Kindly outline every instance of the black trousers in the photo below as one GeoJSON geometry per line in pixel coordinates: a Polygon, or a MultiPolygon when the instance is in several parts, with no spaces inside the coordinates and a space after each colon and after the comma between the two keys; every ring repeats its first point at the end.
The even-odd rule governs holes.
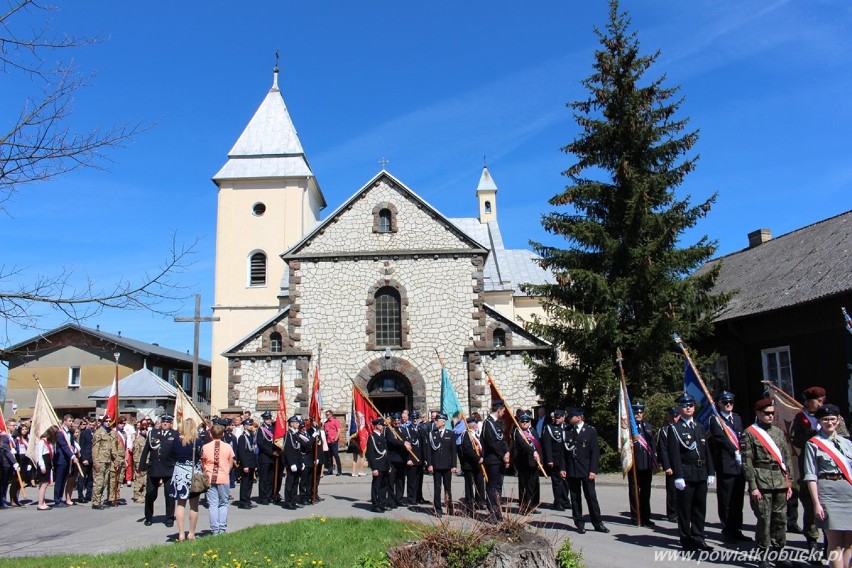
{"type": "Polygon", "coordinates": [[[707,480],[700,481],[686,481],[686,488],[677,492],[678,525],[680,541],[683,546],[688,548],[697,545],[703,545],[705,542],[704,529],[706,512],[707,480]]]}
{"type": "Polygon", "coordinates": [[[171,476],[163,477],[153,477],[148,474],[146,487],[144,513],[145,519],[151,521],[153,517],[154,504],[158,495],[160,484],[162,482],[166,505],[166,521],[174,521],[175,517],[175,498],[168,496],[168,486],[171,480],[171,476]]]}
{"type": "MultiPolygon", "coordinates": [[[[300,500],[304,503],[310,503],[313,501],[314,487],[314,467],[305,466],[305,467],[301,472],[301,476],[299,486],[300,500]]],[[[317,484],[320,476],[317,473],[317,484]]]]}
{"type": "Polygon", "coordinates": [[[718,513],[722,526],[722,534],[728,536],[736,536],[741,532],[743,523],[743,514],[745,483],[744,474],[734,475],[723,474],[716,477],[718,486],[716,490],[717,498],[718,513]]]}
{"type": "Polygon", "coordinates": [[[531,509],[537,507],[540,502],[540,489],[538,469],[526,464],[518,464],[516,468],[519,490],[519,498],[520,514],[527,514],[531,509]]]}
{"type": "Polygon", "coordinates": [[[295,473],[289,468],[284,483],[284,500],[286,505],[295,506],[297,499],[301,477],[301,473],[297,470],[295,473]]]}
{"type": "Polygon", "coordinates": [[[576,524],[583,524],[583,510],[581,498],[581,491],[584,496],[589,510],[589,514],[592,524],[596,526],[602,523],[599,504],[597,499],[595,481],[587,478],[569,477],[568,483],[572,504],[572,518],[576,524]]]}
{"type": "MultiPolygon", "coordinates": [[[[0,504],[6,504],[7,502],[6,498],[11,484],[12,477],[14,474],[14,470],[12,467],[8,467],[4,465],[0,465],[0,504]]],[[[13,503],[14,501],[14,496],[10,496],[13,503]]]]}
{"type": "Polygon", "coordinates": [[[478,464],[474,468],[463,471],[465,486],[465,502],[470,511],[474,511],[476,507],[484,506],[486,501],[485,490],[485,484],[482,469],[478,464]]]}
{"type": "Polygon", "coordinates": [[[423,493],[424,474],[425,468],[421,461],[421,464],[416,465],[412,468],[413,472],[413,490],[409,490],[409,497],[417,502],[425,501],[423,493]]]}
{"type": "Polygon", "coordinates": [[[63,464],[56,464],[54,472],[54,502],[57,503],[64,502],[65,499],[64,492],[71,464],[65,463],[63,464]]]}
{"type": "Polygon", "coordinates": [[[278,461],[273,464],[273,482],[272,497],[273,501],[277,502],[281,500],[281,490],[284,476],[283,463],[278,461]]]}
{"type": "Polygon", "coordinates": [[[408,468],[406,462],[391,462],[389,474],[389,497],[391,502],[395,505],[399,506],[403,504],[405,486],[406,484],[406,477],[408,468]]]}
{"type": "Polygon", "coordinates": [[[557,508],[561,507],[566,509],[571,508],[571,503],[570,494],[567,483],[567,478],[562,477],[558,468],[556,467],[548,467],[548,474],[550,477],[553,495],[553,506],[557,508]]]}
{"type": "Polygon", "coordinates": [[[77,477],[77,484],[78,498],[81,500],[91,500],[93,487],[93,466],[91,460],[88,465],[83,464],[81,460],[80,465],[83,475],[77,477]]]}
{"type": "Polygon", "coordinates": [[[503,477],[503,467],[501,463],[495,464],[485,464],[486,473],[488,478],[486,486],[487,507],[490,513],[498,518],[502,518],[502,513],[501,509],[502,503],[503,477]]]}
{"type": "Polygon", "coordinates": [[[258,466],[257,472],[258,480],[258,503],[271,503],[273,495],[273,485],[274,463],[263,463],[258,466]]]}
{"type": "Polygon", "coordinates": [[[325,455],[325,460],[327,473],[331,474],[333,470],[332,463],[333,459],[335,464],[337,473],[342,473],[341,462],[339,455],[339,442],[330,442],[328,445],[329,451],[325,455]]]}
{"type": "Polygon", "coordinates": [[[384,507],[388,505],[388,480],[389,476],[388,471],[378,471],[378,475],[373,475],[371,485],[371,502],[374,507],[384,507]]]}
{"type": "Polygon", "coordinates": [[[666,515],[668,519],[671,519],[677,517],[677,489],[675,488],[673,475],[666,475],[665,482],[666,480],[666,515]]]}
{"type": "Polygon", "coordinates": [[[251,494],[253,489],[255,469],[250,467],[248,473],[241,471],[239,494],[239,501],[241,505],[248,506],[251,502],[251,494]]]}
{"type": "Polygon", "coordinates": [[[653,473],[651,469],[636,469],[636,484],[634,484],[633,475],[633,471],[628,472],[627,477],[629,492],[629,501],[631,521],[635,524],[637,519],[636,503],[637,499],[635,485],[638,485],[638,495],[640,519],[642,523],[646,523],[651,520],[651,511],[650,502],[652,475],[653,473]]]}
{"type": "Polygon", "coordinates": [[[433,502],[436,512],[442,513],[442,492],[441,488],[442,484],[446,493],[448,501],[448,513],[453,514],[452,480],[452,470],[448,469],[437,470],[433,468],[433,486],[434,490],[433,497],[433,502]]]}

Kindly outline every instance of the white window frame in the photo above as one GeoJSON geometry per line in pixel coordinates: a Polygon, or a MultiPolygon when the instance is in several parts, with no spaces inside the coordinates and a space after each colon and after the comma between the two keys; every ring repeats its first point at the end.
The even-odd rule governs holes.
{"type": "Polygon", "coordinates": [[[68,383],[68,388],[80,388],[82,381],[82,372],[81,367],[77,366],[69,366],[68,383]],[[76,383],[74,380],[76,375],[76,383]]]}
{"type": "Polygon", "coordinates": [[[250,252],[247,258],[247,270],[246,274],[247,278],[246,284],[248,288],[265,288],[269,281],[269,257],[261,248],[250,252]],[[258,254],[262,254],[264,258],[264,275],[262,283],[252,283],[252,258],[258,254]]]}
{"type": "Polygon", "coordinates": [[[152,369],[152,373],[158,377],[162,379],[163,377],[163,368],[159,366],[153,366],[152,369]]]}
{"type": "Polygon", "coordinates": [[[184,371],[181,375],[181,388],[189,395],[191,390],[192,384],[191,386],[192,378],[192,373],[188,371],[184,371]]]}
{"type": "Polygon", "coordinates": [[[178,382],[178,371],[173,369],[172,369],[168,371],[168,383],[173,386],[177,386],[178,382]]]}
{"type": "Polygon", "coordinates": [[[794,384],[794,379],[792,369],[792,360],[791,351],[789,346],[780,346],[761,350],[762,367],[764,380],[770,381],[776,386],[791,395],[795,393],[794,384]],[[789,378],[785,380],[781,377],[772,377],[770,373],[770,361],[774,359],[775,369],[782,370],[780,355],[786,352],[789,368],[789,378]]]}

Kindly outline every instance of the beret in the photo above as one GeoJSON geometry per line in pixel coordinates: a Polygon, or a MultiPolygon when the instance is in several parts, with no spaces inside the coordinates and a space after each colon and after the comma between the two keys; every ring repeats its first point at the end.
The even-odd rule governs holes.
{"type": "Polygon", "coordinates": [[[820,407],[813,415],[818,419],[820,419],[829,416],[840,416],[840,412],[839,407],[833,404],[828,404],[820,407]]]}
{"type": "Polygon", "coordinates": [[[806,399],[815,399],[825,397],[826,393],[825,389],[821,387],[817,386],[813,386],[808,388],[803,391],[804,397],[806,399]]]}
{"type": "Polygon", "coordinates": [[[773,401],[769,398],[764,398],[757,401],[754,406],[754,411],[761,411],[770,406],[773,406],[773,401]]]}

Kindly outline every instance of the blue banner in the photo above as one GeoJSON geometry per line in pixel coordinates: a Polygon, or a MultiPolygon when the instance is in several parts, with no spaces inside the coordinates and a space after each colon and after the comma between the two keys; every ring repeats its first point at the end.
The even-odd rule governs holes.
{"type": "Polygon", "coordinates": [[[704,425],[705,429],[709,432],[709,426],[711,418],[717,415],[717,410],[710,402],[704,392],[697,377],[688,361],[684,360],[684,377],[683,379],[684,391],[693,397],[696,402],[696,408],[695,419],[704,425]]]}

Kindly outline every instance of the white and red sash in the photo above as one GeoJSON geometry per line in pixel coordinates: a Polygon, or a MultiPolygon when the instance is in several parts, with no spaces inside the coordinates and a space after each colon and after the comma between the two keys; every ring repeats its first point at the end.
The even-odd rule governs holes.
{"type": "Polygon", "coordinates": [[[732,445],[735,451],[740,451],[740,446],[739,439],[737,435],[722,416],[716,413],[716,418],[718,422],[722,427],[725,434],[729,441],[732,445]]]}
{"type": "Polygon", "coordinates": [[[852,485],[852,471],[848,460],[845,455],[840,452],[831,444],[826,443],[820,436],[814,436],[808,441],[820,449],[830,457],[835,464],[840,470],[845,479],[852,485]]]}
{"type": "Polygon", "coordinates": [[[753,424],[754,425],[749,426],[746,431],[751,433],[760,443],[770,455],[779,465],[786,478],[789,477],[788,471],[786,465],[784,464],[781,452],[776,443],[768,434],[765,430],[753,424]]]}

